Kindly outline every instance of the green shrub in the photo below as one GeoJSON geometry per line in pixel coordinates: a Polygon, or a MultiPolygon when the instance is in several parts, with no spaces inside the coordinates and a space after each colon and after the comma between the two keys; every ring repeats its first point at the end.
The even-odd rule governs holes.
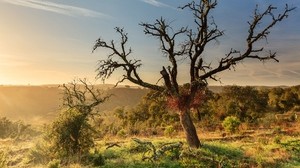
{"type": "Polygon", "coordinates": [[[224,126],[225,131],[229,132],[230,133],[234,133],[236,132],[238,128],[241,123],[239,119],[237,117],[231,116],[227,116],[229,117],[226,117],[222,123],[223,128],[224,126]]]}
{"type": "Polygon", "coordinates": [[[167,126],[164,131],[164,135],[169,137],[173,135],[175,132],[175,130],[173,126],[167,126]]]}
{"type": "Polygon", "coordinates": [[[123,129],[122,129],[117,132],[117,136],[122,137],[122,138],[126,137],[126,131],[123,129]]]}
{"type": "Polygon", "coordinates": [[[51,161],[50,161],[47,166],[49,168],[60,168],[60,160],[55,159],[51,161]]]}
{"type": "Polygon", "coordinates": [[[120,153],[111,149],[108,149],[104,151],[103,155],[104,159],[116,159],[120,157],[120,153]]]}
{"type": "Polygon", "coordinates": [[[70,109],[63,112],[59,117],[53,124],[50,136],[54,143],[54,148],[59,152],[62,157],[66,157],[73,156],[77,154],[83,154],[88,153],[89,149],[94,145],[93,138],[93,131],[91,130],[91,126],[88,122],[87,116],[82,112],[81,112],[76,109],[70,109]]]}
{"type": "Polygon", "coordinates": [[[63,84],[61,87],[63,91],[63,105],[65,108],[56,120],[52,124],[51,130],[49,134],[49,139],[51,139],[52,143],[55,153],[58,153],[58,157],[64,162],[65,160],[68,164],[71,159],[77,160],[75,162],[82,161],[83,156],[88,156],[90,150],[94,145],[94,140],[96,131],[90,121],[99,111],[96,111],[95,107],[106,101],[110,96],[103,96],[101,91],[97,89],[94,85],[90,84],[86,79],[77,79],[72,82],[67,84],[63,84]]]}
{"type": "Polygon", "coordinates": [[[133,154],[138,153],[143,153],[149,150],[147,146],[138,144],[136,143],[130,143],[129,150],[130,153],[135,153],[133,154]]]}
{"type": "Polygon", "coordinates": [[[282,137],[278,135],[276,135],[273,141],[275,142],[273,143],[280,144],[281,142],[282,137]]]}
{"type": "Polygon", "coordinates": [[[104,165],[105,164],[105,160],[102,154],[97,151],[94,152],[96,153],[90,154],[89,159],[90,163],[92,163],[94,167],[99,167],[104,165]]]}

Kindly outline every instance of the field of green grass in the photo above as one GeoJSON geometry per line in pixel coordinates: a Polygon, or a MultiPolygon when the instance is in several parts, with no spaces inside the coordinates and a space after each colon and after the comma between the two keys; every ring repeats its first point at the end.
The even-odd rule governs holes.
{"type": "Polygon", "coordinates": [[[97,140],[94,148],[89,152],[93,155],[91,163],[88,165],[76,161],[76,158],[67,165],[62,165],[59,160],[47,161],[47,153],[41,143],[48,143],[41,140],[38,136],[34,138],[10,139],[2,139],[0,143],[0,167],[13,167],[17,168],[28,167],[49,167],[53,168],[58,167],[69,167],[74,168],[87,167],[101,167],[108,168],[123,167],[142,168],[147,167],[151,168],[164,167],[174,168],[181,167],[225,167],[239,167],[243,168],[252,167],[270,167],[287,168],[300,167],[300,134],[295,132],[290,133],[288,130],[255,130],[233,135],[228,135],[224,137],[216,135],[217,133],[211,133],[207,132],[201,136],[203,146],[198,149],[190,149],[185,142],[182,136],[178,135],[173,137],[105,137],[101,140],[97,140]]]}

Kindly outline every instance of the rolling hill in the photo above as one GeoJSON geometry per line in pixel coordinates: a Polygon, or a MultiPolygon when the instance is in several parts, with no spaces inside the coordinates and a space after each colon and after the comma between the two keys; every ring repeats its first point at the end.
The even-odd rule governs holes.
{"type": "MultiPolygon", "coordinates": [[[[37,124],[41,124],[50,122],[56,117],[59,112],[61,107],[62,98],[61,89],[57,86],[53,85],[49,86],[46,85],[42,86],[0,86],[0,117],[6,117],[12,120],[22,120],[28,123],[37,124]]],[[[100,87],[108,93],[112,94],[111,98],[106,102],[98,107],[101,112],[107,112],[121,106],[133,106],[137,104],[140,100],[148,91],[147,89],[133,88],[124,87],[114,88],[110,86],[105,85],[100,87]]]]}
{"type": "MultiPolygon", "coordinates": [[[[39,125],[53,121],[58,114],[60,110],[62,102],[62,92],[58,85],[42,85],[40,86],[0,86],[0,117],[6,117],[12,120],[22,120],[28,123],[37,124],[39,125]]],[[[97,85],[97,87],[112,95],[110,99],[106,102],[98,107],[98,110],[103,114],[108,114],[116,108],[125,106],[132,107],[138,104],[141,99],[149,90],[136,87],[122,86],[115,88],[111,85],[97,85]]],[[[209,86],[209,89],[216,93],[222,92],[222,86],[209,86]]]]}

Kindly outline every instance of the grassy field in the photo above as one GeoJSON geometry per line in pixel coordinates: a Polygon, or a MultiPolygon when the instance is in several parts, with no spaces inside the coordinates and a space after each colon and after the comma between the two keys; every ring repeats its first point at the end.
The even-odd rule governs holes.
{"type": "Polygon", "coordinates": [[[73,168],[86,167],[96,167],[100,165],[105,168],[126,167],[140,168],[149,167],[157,168],[158,167],[205,167],[263,167],[272,167],[300,167],[300,133],[295,129],[292,131],[288,129],[282,130],[276,128],[274,129],[250,130],[238,134],[230,135],[226,135],[214,132],[205,132],[199,133],[203,146],[199,149],[192,149],[188,148],[182,135],[178,135],[173,137],[106,137],[96,141],[96,145],[92,151],[93,155],[92,162],[95,165],[86,165],[83,163],[79,163],[75,160],[66,166],[61,164],[59,160],[47,161],[47,151],[42,147],[41,143],[48,143],[39,139],[39,137],[18,139],[2,139],[0,143],[0,168],[5,166],[18,168],[27,167],[49,167],[53,168],[58,167],[69,167],[73,168]],[[35,157],[35,161],[31,160],[35,157]]]}

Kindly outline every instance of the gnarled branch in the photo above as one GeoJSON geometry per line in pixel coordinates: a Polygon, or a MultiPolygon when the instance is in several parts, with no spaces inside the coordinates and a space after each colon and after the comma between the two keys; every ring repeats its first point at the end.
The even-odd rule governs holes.
{"type": "Polygon", "coordinates": [[[97,69],[97,73],[98,71],[97,77],[103,80],[103,81],[107,79],[112,75],[114,71],[120,68],[125,71],[125,74],[124,74],[122,79],[117,82],[117,84],[123,82],[124,80],[128,80],[138,85],[155,90],[159,91],[163,91],[164,89],[163,87],[145,82],[140,77],[137,71],[138,68],[142,65],[140,60],[137,60],[129,58],[129,56],[132,52],[131,48],[130,47],[127,51],[126,49],[126,45],[128,42],[128,35],[123,29],[123,28],[116,27],[115,29],[118,34],[120,35],[121,39],[120,45],[120,49],[117,48],[115,42],[112,40],[110,44],[107,44],[103,39],[99,38],[96,42],[93,48],[93,52],[98,48],[105,48],[111,50],[112,52],[107,58],[106,60],[100,60],[99,62],[99,66],[97,69]]]}
{"type": "Polygon", "coordinates": [[[200,80],[204,80],[208,78],[213,78],[213,76],[220,72],[231,68],[232,67],[234,68],[235,65],[243,60],[248,58],[252,59],[256,59],[261,61],[272,60],[279,62],[279,61],[276,57],[276,52],[269,51],[266,56],[261,56],[260,53],[265,50],[262,48],[255,49],[253,45],[257,43],[263,39],[267,39],[270,32],[270,29],[285,18],[287,18],[289,13],[296,8],[289,8],[287,4],[283,12],[275,16],[274,12],[277,8],[270,5],[266,10],[260,13],[257,6],[254,12],[253,20],[248,22],[249,26],[247,40],[246,38],[247,46],[246,50],[242,53],[236,50],[231,50],[219,63],[218,67],[214,68],[200,76],[200,80]],[[258,26],[267,16],[271,17],[271,22],[260,28],[258,26]]]}
{"type": "Polygon", "coordinates": [[[103,93],[98,89],[96,89],[94,85],[88,83],[86,79],[79,79],[71,82],[67,84],[63,84],[61,87],[63,90],[63,106],[65,106],[68,108],[75,108],[84,113],[88,113],[89,114],[91,113],[93,108],[102,103],[106,101],[110,96],[111,95],[107,95],[103,96],[103,93]]]}

